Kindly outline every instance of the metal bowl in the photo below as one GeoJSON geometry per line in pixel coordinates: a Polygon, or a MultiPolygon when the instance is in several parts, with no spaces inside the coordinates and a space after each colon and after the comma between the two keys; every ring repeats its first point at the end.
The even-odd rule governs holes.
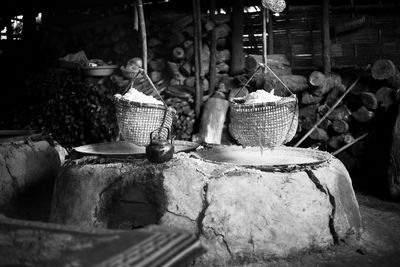
{"type": "Polygon", "coordinates": [[[116,65],[103,65],[105,66],[101,66],[91,67],[87,66],[81,67],[82,73],[87,76],[108,76],[112,74],[117,67],[116,65]]]}

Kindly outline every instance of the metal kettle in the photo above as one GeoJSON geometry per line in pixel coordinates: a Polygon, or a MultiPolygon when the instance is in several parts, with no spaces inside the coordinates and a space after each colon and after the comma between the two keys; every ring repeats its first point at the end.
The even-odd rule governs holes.
{"type": "Polygon", "coordinates": [[[174,151],[174,147],[172,143],[172,140],[170,136],[170,132],[169,128],[166,127],[161,127],[150,133],[150,143],[146,148],[146,156],[149,161],[155,163],[162,163],[168,161],[173,157],[174,151]],[[167,138],[166,140],[162,140],[159,134],[157,139],[153,137],[153,134],[158,131],[160,133],[162,128],[163,128],[167,129],[168,135],[167,133],[167,138]]]}

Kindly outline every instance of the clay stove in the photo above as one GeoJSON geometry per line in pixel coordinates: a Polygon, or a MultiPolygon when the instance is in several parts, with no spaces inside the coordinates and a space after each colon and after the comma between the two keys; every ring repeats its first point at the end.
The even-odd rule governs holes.
{"type": "Polygon", "coordinates": [[[358,237],[362,229],[361,217],[348,172],[340,161],[325,152],[307,149],[281,147],[270,150],[264,149],[261,153],[259,148],[223,147],[201,150],[194,153],[177,153],[171,161],[161,164],[153,164],[144,159],[85,157],[71,161],[66,165],[56,181],[51,214],[51,220],[57,223],[104,228],[114,228],[133,227],[155,223],[188,230],[201,239],[209,251],[197,261],[197,265],[225,265],[255,263],[261,263],[266,259],[273,257],[282,257],[312,248],[325,248],[351,236],[358,237]],[[278,161],[274,160],[274,155],[281,155],[278,161]]]}

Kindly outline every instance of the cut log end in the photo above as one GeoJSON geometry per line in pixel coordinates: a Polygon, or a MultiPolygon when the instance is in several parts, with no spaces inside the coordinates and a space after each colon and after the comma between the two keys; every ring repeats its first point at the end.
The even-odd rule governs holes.
{"type": "Polygon", "coordinates": [[[185,50],[183,48],[179,47],[175,47],[173,50],[173,55],[176,60],[181,60],[185,59],[185,50]]]}
{"type": "Polygon", "coordinates": [[[362,103],[369,109],[376,109],[378,106],[378,102],[374,94],[368,92],[364,92],[360,95],[362,103]]]}
{"type": "Polygon", "coordinates": [[[332,128],[335,132],[340,134],[347,133],[349,130],[349,126],[347,122],[343,120],[337,119],[338,120],[334,120],[332,124],[332,128]]]}
{"type": "Polygon", "coordinates": [[[315,86],[319,86],[322,85],[325,80],[325,75],[322,73],[318,71],[314,71],[310,74],[309,79],[309,81],[311,85],[315,86]]]}
{"type": "Polygon", "coordinates": [[[325,142],[329,140],[329,136],[325,130],[320,128],[317,128],[310,134],[310,138],[313,140],[317,141],[321,141],[325,142]]]}
{"type": "Polygon", "coordinates": [[[397,71],[396,67],[392,61],[387,59],[380,59],[376,61],[375,61],[372,67],[371,72],[372,75],[374,79],[379,80],[384,80],[394,76],[397,71]]]}
{"type": "Polygon", "coordinates": [[[374,112],[370,111],[364,106],[362,106],[356,111],[352,113],[353,118],[357,121],[360,122],[367,122],[371,120],[374,116],[374,112]]]}
{"type": "Polygon", "coordinates": [[[311,94],[307,91],[303,92],[301,102],[301,103],[305,105],[314,104],[318,103],[324,98],[321,96],[315,96],[311,94]]]}

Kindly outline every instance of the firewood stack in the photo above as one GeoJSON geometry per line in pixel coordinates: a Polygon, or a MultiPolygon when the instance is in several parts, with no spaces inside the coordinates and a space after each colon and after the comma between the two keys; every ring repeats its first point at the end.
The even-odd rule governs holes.
{"type": "MultiPolygon", "coordinates": [[[[308,142],[329,151],[334,151],[347,144],[353,142],[355,138],[369,128],[369,123],[374,116],[374,111],[378,106],[375,94],[368,91],[368,88],[362,87],[365,85],[359,84],[356,90],[352,91],[344,99],[310,135],[308,142]]],[[[332,73],[325,75],[318,71],[313,71],[308,78],[310,86],[306,91],[302,92],[300,97],[299,124],[298,134],[301,135],[310,130],[336,103],[346,90],[346,86],[343,83],[341,78],[338,74],[332,73]]]]}
{"type": "MultiPolygon", "coordinates": [[[[162,83],[165,88],[163,91],[163,96],[167,104],[172,106],[178,111],[173,125],[173,131],[177,139],[186,140],[190,140],[194,130],[195,119],[194,108],[195,81],[194,66],[194,45],[193,16],[190,14],[186,14],[170,12],[149,18],[148,41],[148,58],[149,62],[148,67],[149,76],[155,84],[162,83]]],[[[229,38],[230,30],[229,22],[231,18],[227,15],[216,15],[215,23],[209,20],[207,15],[202,17],[202,26],[203,36],[201,54],[201,86],[204,95],[208,95],[209,87],[210,50],[209,46],[211,39],[211,31],[215,30],[218,42],[217,61],[217,78],[219,82],[228,77],[229,68],[230,52],[227,39],[229,38]]]]}
{"type": "MultiPolygon", "coordinates": [[[[310,147],[315,147],[332,152],[337,151],[348,144],[352,144],[348,149],[344,150],[337,155],[344,163],[350,172],[361,170],[367,159],[366,150],[371,146],[381,146],[376,144],[371,144],[372,140],[379,139],[382,133],[376,134],[393,123],[393,111],[397,102],[396,95],[400,86],[399,72],[390,60],[378,60],[373,65],[371,75],[364,75],[356,85],[327,117],[310,135],[301,146],[310,147]],[[355,139],[362,137],[359,142],[354,143],[355,139]],[[369,137],[364,139],[367,132],[369,137]]],[[[331,108],[343,94],[355,77],[348,78],[343,75],[343,79],[337,74],[333,73],[326,75],[318,71],[314,71],[308,77],[309,89],[299,94],[299,126],[295,142],[314,126],[331,108]]],[[[378,142],[386,142],[384,139],[378,142]]]]}
{"type": "Polygon", "coordinates": [[[50,71],[44,75],[31,77],[27,82],[27,86],[31,93],[30,97],[33,105],[29,107],[29,114],[27,114],[26,122],[31,129],[39,129],[52,134],[53,138],[63,146],[69,148],[89,143],[94,143],[114,140],[118,135],[118,127],[115,115],[115,110],[113,100],[113,95],[119,91],[118,85],[116,81],[109,78],[95,78],[89,77],[82,80],[80,76],[58,69],[50,71]]]}

